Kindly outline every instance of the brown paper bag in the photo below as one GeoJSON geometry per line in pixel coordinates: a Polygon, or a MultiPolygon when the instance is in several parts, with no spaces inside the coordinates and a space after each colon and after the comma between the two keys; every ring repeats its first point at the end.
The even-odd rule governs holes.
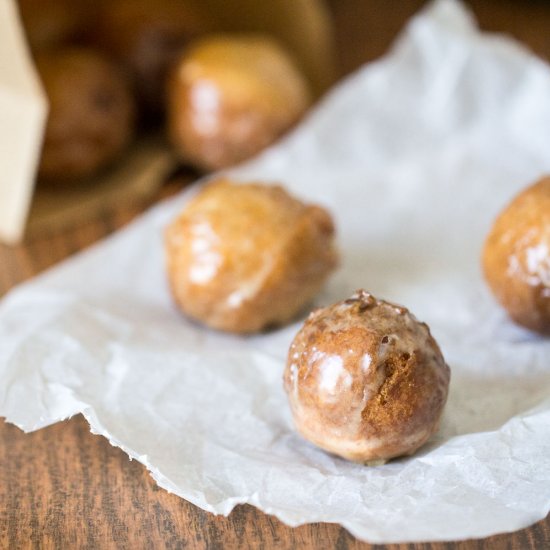
{"type": "MultiPolygon", "coordinates": [[[[19,18],[15,0],[0,0],[0,240],[11,244],[21,240],[25,234],[48,231],[93,217],[115,204],[146,199],[156,191],[176,164],[176,159],[161,140],[140,139],[110,171],[92,180],[62,191],[33,187],[47,112],[47,102],[31,59],[19,18]]],[[[271,0],[265,3],[254,0],[201,0],[200,5],[211,18],[215,27],[225,31],[253,31],[269,33],[281,41],[292,53],[319,95],[333,80],[333,53],[330,20],[326,7],[321,0],[271,0]]]]}

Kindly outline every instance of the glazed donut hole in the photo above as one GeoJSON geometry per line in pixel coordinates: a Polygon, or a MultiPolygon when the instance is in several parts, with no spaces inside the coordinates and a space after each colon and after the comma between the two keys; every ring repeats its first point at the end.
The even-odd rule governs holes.
{"type": "Polygon", "coordinates": [[[134,132],[135,105],[127,81],[118,69],[100,54],[88,48],[65,47],[46,51],[37,55],[36,63],[49,103],[49,110],[38,174],[39,180],[51,182],[68,182],[92,176],[113,162],[124,150],[133,138],[134,132]]]}
{"type": "Polygon", "coordinates": [[[229,166],[251,157],[272,143],[296,123],[311,103],[312,97],[305,76],[300,72],[287,52],[272,39],[261,35],[213,35],[196,41],[187,51],[174,69],[168,88],[168,133],[175,150],[183,160],[203,170],[214,170],[229,166]]]}
{"type": "Polygon", "coordinates": [[[550,177],[546,177],[527,188],[512,200],[496,219],[484,245],[482,264],[485,278],[494,296],[507,312],[511,319],[520,325],[544,335],[550,335],[550,177]]]}
{"type": "Polygon", "coordinates": [[[237,333],[252,333],[280,326],[292,320],[313,299],[337,264],[338,258],[335,242],[335,230],[330,214],[320,206],[307,204],[292,196],[282,187],[259,183],[237,184],[225,178],[207,184],[187,205],[181,213],[168,227],[165,234],[166,264],[169,283],[175,302],[187,316],[214,329],[237,333]]]}
{"type": "Polygon", "coordinates": [[[351,298],[312,312],[290,345],[284,377],[284,384],[296,428],[303,437],[322,449],[349,460],[372,465],[380,464],[392,458],[414,453],[437,431],[448,392],[450,371],[427,325],[418,321],[406,308],[374,297],[360,289],[351,298]]]}

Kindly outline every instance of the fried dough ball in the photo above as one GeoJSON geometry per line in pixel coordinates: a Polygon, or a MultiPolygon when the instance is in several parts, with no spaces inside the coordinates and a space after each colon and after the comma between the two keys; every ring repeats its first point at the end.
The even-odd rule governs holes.
{"type": "Polygon", "coordinates": [[[313,311],[291,344],[284,376],[284,383],[297,429],[308,440],[325,450],[350,460],[375,465],[394,457],[413,454],[437,430],[448,392],[450,371],[427,325],[418,321],[406,308],[376,298],[360,289],[350,299],[313,311]]]}
{"type": "Polygon", "coordinates": [[[174,146],[184,160],[202,169],[213,170],[235,164],[255,154],[273,142],[299,120],[312,101],[306,78],[301,74],[285,51],[269,38],[255,35],[231,36],[220,35],[203,39],[194,45],[181,60],[173,74],[168,86],[168,114],[169,134],[174,146]]]}
{"type": "Polygon", "coordinates": [[[520,193],[497,217],[485,243],[482,260],[485,277],[494,295],[515,322],[537,332],[550,336],[550,177],[546,177],[520,193]]]}
{"type": "Polygon", "coordinates": [[[136,91],[142,107],[152,116],[164,112],[166,81],[169,69],[177,61],[183,49],[191,39],[208,29],[207,23],[194,7],[184,0],[117,0],[105,2],[100,13],[98,25],[95,34],[97,44],[127,68],[134,80],[136,91]]]}
{"type": "Polygon", "coordinates": [[[238,333],[251,333],[289,322],[313,298],[337,263],[337,254],[334,243],[334,228],[329,212],[318,206],[305,204],[289,195],[282,187],[258,184],[236,184],[226,180],[219,180],[208,185],[198,193],[168,228],[166,234],[167,268],[172,293],[181,310],[189,316],[215,329],[238,333]]]}
{"type": "Polygon", "coordinates": [[[127,83],[119,71],[98,53],[84,48],[66,48],[40,54],[37,58],[36,63],[50,106],[39,170],[39,178],[55,182],[69,181],[90,176],[113,161],[128,144],[133,135],[134,102],[127,83]]]}

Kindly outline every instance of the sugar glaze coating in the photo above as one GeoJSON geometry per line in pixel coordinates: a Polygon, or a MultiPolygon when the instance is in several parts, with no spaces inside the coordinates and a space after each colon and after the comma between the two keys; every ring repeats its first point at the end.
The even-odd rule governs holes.
{"type": "Polygon", "coordinates": [[[256,183],[238,184],[222,179],[211,183],[198,193],[168,228],[166,234],[167,270],[173,297],[185,314],[213,328],[238,333],[254,332],[289,322],[313,297],[337,265],[337,254],[334,239],[334,227],[329,213],[319,206],[307,204],[293,197],[281,187],[256,183]]]}
{"type": "Polygon", "coordinates": [[[406,308],[376,298],[360,289],[349,299],[312,312],[290,346],[284,378],[284,383],[297,429],[304,437],[323,449],[353,461],[368,463],[379,463],[398,456],[412,454],[437,430],[448,391],[450,371],[427,325],[418,321],[406,308]]]}

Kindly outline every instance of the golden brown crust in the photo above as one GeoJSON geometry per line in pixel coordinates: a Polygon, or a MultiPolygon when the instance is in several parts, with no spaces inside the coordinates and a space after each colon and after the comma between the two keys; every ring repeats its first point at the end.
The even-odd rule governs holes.
{"type": "Polygon", "coordinates": [[[128,69],[135,83],[136,91],[141,104],[151,115],[163,112],[166,98],[166,81],[170,69],[178,59],[189,41],[208,29],[208,24],[195,7],[181,0],[117,0],[105,2],[102,6],[96,31],[94,35],[96,43],[128,69]]]}
{"type": "Polygon", "coordinates": [[[250,157],[270,144],[298,121],[311,102],[311,97],[305,77],[296,68],[288,55],[275,43],[266,37],[256,36],[227,36],[221,35],[204,39],[194,44],[178,64],[169,83],[168,106],[169,135],[176,149],[185,160],[207,170],[217,169],[231,165],[250,157]]]}
{"type": "Polygon", "coordinates": [[[483,266],[485,277],[496,298],[508,312],[514,321],[532,330],[550,335],[550,177],[546,177],[523,191],[507,206],[497,218],[487,238],[483,253],[483,266]]]}
{"type": "Polygon", "coordinates": [[[358,462],[382,461],[414,452],[436,431],[447,395],[450,373],[437,344],[424,323],[420,323],[404,308],[375,298],[363,291],[358,291],[352,298],[313,312],[295,338],[290,348],[284,380],[297,429],[308,439],[325,450],[358,462]]]}
{"type": "Polygon", "coordinates": [[[172,292],[181,309],[189,316],[217,329],[240,333],[254,332],[289,321],[312,299],[336,265],[337,257],[334,245],[334,229],[329,214],[318,206],[307,205],[292,197],[282,187],[257,184],[234,184],[226,180],[219,180],[208,185],[190,202],[182,213],[168,228],[166,234],[167,266],[172,292]]]}
{"type": "Polygon", "coordinates": [[[39,178],[59,182],[90,176],[116,158],[129,142],[133,134],[134,104],[127,83],[119,72],[99,54],[83,48],[63,48],[38,55],[36,62],[49,101],[50,107],[39,170],[39,178]]]}

